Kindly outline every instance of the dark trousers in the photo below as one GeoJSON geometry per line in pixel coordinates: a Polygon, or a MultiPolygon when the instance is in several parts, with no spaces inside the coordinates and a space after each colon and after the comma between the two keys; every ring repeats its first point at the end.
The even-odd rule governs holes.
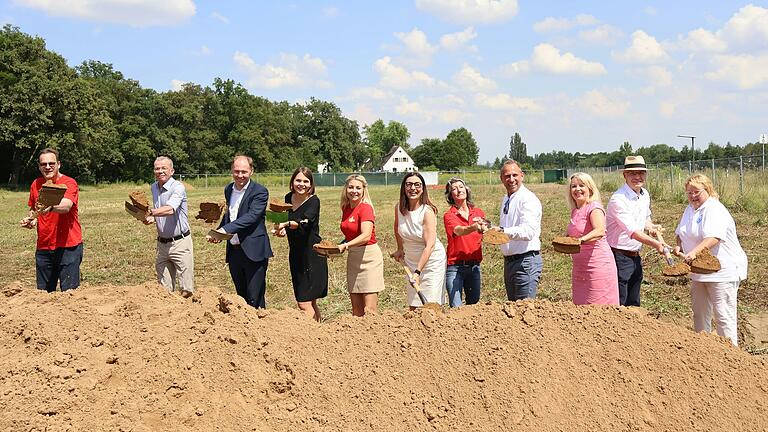
{"type": "Polygon", "coordinates": [[[511,256],[504,256],[504,279],[508,300],[513,301],[528,299],[532,299],[536,298],[538,285],[543,267],[543,261],[539,251],[530,251],[525,253],[511,256]]]}
{"type": "Polygon", "coordinates": [[[76,246],[63,248],[59,248],[52,250],[37,250],[35,255],[36,267],[36,284],[38,289],[50,292],[55,292],[60,280],[61,291],[77,288],[80,284],[80,267],[83,255],[83,247],[82,243],[76,246]]]}
{"type": "Polygon", "coordinates": [[[268,265],[268,259],[256,262],[249,259],[240,247],[232,247],[229,256],[229,269],[237,294],[245,299],[248,304],[255,308],[266,308],[265,298],[266,284],[266,273],[268,265]]]}
{"type": "Polygon", "coordinates": [[[613,253],[617,269],[620,305],[627,306],[640,306],[640,290],[643,276],[642,262],[640,256],[630,257],[614,250],[613,253]]]}

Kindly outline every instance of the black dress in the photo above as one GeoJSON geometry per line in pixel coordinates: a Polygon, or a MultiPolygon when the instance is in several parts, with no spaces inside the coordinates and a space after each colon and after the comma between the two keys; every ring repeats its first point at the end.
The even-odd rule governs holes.
{"type": "MultiPolygon", "coordinates": [[[[306,302],[327,296],[328,278],[327,258],[317,254],[311,246],[321,241],[319,230],[320,201],[317,196],[313,195],[294,211],[289,209],[288,216],[289,221],[296,221],[299,225],[297,229],[286,228],[289,245],[289,262],[294,292],[297,302],[306,302]]],[[[292,192],[285,195],[285,203],[291,203],[292,192]]]]}

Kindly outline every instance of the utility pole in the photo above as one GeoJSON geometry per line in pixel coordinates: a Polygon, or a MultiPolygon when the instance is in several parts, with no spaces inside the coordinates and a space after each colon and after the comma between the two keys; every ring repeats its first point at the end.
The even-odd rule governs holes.
{"type": "Polygon", "coordinates": [[[691,149],[692,153],[691,158],[694,163],[695,161],[695,145],[694,147],[695,139],[697,137],[690,135],[679,135],[676,137],[686,138],[690,138],[691,140],[691,149]]]}

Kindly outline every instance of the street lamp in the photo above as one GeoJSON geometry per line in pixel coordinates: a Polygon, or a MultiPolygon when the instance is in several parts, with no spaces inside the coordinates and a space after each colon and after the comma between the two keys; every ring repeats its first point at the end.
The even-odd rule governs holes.
{"type": "Polygon", "coordinates": [[[694,144],[696,136],[686,135],[679,135],[676,137],[686,138],[690,138],[691,140],[691,147],[692,155],[691,157],[694,162],[695,160],[695,149],[694,144]]]}

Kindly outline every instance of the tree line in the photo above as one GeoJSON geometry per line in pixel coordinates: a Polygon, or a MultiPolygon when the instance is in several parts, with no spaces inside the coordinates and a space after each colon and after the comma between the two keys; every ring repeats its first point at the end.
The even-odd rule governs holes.
{"type": "MultiPolygon", "coordinates": [[[[152,179],[151,166],[155,156],[166,155],[173,158],[177,173],[227,173],[234,154],[252,155],[256,171],[290,171],[301,165],[312,167],[324,162],[331,171],[367,171],[380,169],[383,157],[393,146],[400,145],[409,151],[419,169],[455,170],[477,168],[479,148],[470,131],[462,127],[450,131],[445,138],[425,138],[414,148],[409,147],[410,132],[404,123],[378,120],[361,128],[356,121],[346,118],[334,103],[312,98],[302,104],[270,100],[251,94],[241,85],[229,79],[216,78],[209,87],[188,82],[178,91],[160,92],[142,87],[138,81],[126,77],[110,64],[91,59],[71,68],[62,56],[46,48],[44,39],[23,33],[17,26],[5,25],[0,32],[0,153],[5,155],[0,161],[0,181],[12,184],[27,183],[37,175],[36,156],[43,147],[53,147],[60,150],[64,171],[84,182],[140,181],[152,179]]],[[[483,166],[497,168],[505,158],[511,157],[532,168],[618,165],[633,150],[627,142],[617,152],[587,154],[556,151],[529,156],[519,132],[510,137],[510,152],[483,166]]],[[[681,152],[664,144],[637,149],[649,163],[688,159],[692,154],[685,146],[681,152]]],[[[697,159],[743,154],[748,149],[730,145],[723,147],[711,143],[705,150],[696,149],[697,159]]]]}

